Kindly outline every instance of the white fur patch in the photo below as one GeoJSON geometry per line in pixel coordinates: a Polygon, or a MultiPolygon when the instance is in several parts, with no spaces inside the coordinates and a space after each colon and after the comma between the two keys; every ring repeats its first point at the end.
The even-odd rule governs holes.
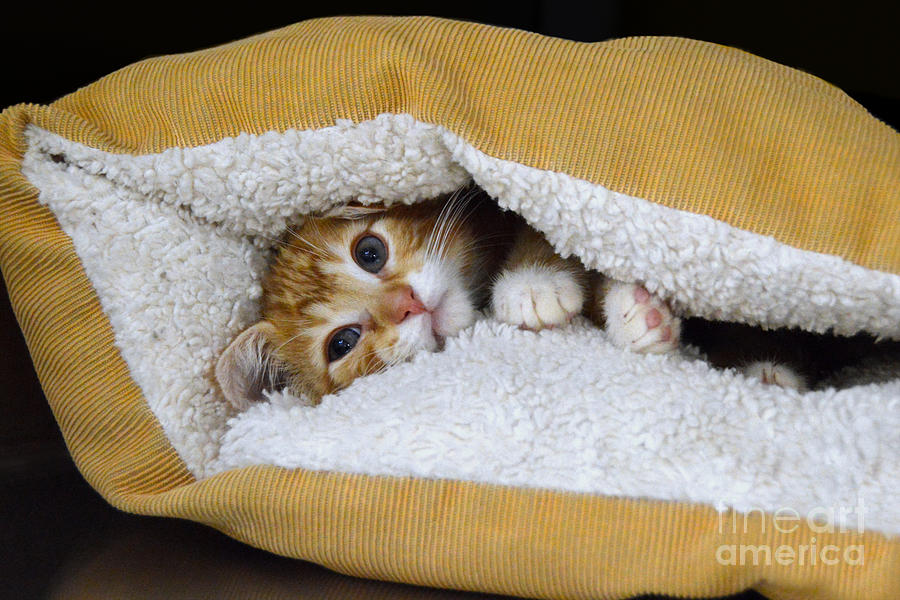
{"type": "Polygon", "coordinates": [[[475,314],[470,297],[456,267],[434,259],[428,259],[420,270],[410,274],[406,280],[428,309],[433,311],[432,318],[435,331],[441,336],[454,335],[474,322],[475,314]]]}
{"type": "Polygon", "coordinates": [[[578,283],[570,273],[545,266],[532,266],[504,272],[499,276],[492,289],[492,308],[495,317],[502,322],[535,330],[566,324],[575,314],[580,313],[584,300],[584,294],[578,283]]]}
{"type": "Polygon", "coordinates": [[[642,356],[614,349],[605,334],[581,322],[536,334],[485,320],[450,340],[444,353],[418,355],[412,362],[364,379],[312,409],[280,394],[234,418],[209,377],[217,355],[238,332],[254,321],[268,242],[299,214],[325,211],[349,200],[412,202],[456,189],[471,177],[505,207],[524,215],[564,255],[577,254],[585,264],[619,280],[643,282],[648,290],[699,316],[850,334],[861,330],[900,339],[900,276],[863,269],[836,257],[798,250],[706,217],[670,209],[568,176],[489,157],[449,131],[402,115],[383,115],[372,121],[311,131],[244,135],[205,146],[141,156],[105,154],[31,126],[23,170],[71,238],[115,331],[117,345],[176,450],[198,477],[253,463],[378,474],[432,476],[763,509],[852,506],[859,497],[865,501],[868,527],[899,534],[900,381],[843,390],[800,394],[674,356],[642,356]]]}

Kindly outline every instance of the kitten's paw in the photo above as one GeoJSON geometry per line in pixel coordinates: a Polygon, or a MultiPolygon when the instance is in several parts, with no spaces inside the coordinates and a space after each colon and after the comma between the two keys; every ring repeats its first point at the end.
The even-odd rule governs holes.
{"type": "Polygon", "coordinates": [[[546,267],[536,266],[503,272],[494,285],[492,292],[492,307],[495,317],[500,321],[534,330],[538,330],[564,324],[581,311],[584,300],[584,291],[575,277],[570,272],[546,267]]]}
{"type": "Polygon", "coordinates": [[[604,298],[604,309],[606,317],[606,331],[612,342],[618,346],[642,353],[665,353],[676,349],[680,341],[680,319],[674,316],[664,301],[648,292],[642,285],[613,282],[604,298]]]}
{"type": "Polygon", "coordinates": [[[749,378],[756,379],[765,384],[775,385],[787,389],[792,389],[802,392],[806,391],[808,388],[805,378],[798,372],[791,367],[782,363],[771,361],[756,361],[740,367],[739,371],[749,378]]]}

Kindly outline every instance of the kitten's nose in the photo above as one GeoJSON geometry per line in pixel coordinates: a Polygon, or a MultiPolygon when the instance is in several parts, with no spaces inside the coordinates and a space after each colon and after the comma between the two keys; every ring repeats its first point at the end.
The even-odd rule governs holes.
{"type": "Polygon", "coordinates": [[[388,299],[389,318],[393,323],[398,324],[402,322],[410,316],[420,314],[427,312],[427,308],[418,298],[411,287],[407,285],[399,288],[391,292],[388,299]]]}

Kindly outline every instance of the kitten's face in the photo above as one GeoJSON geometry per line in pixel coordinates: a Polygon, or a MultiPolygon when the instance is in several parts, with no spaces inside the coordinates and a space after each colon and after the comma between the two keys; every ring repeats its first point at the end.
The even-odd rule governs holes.
{"type": "Polygon", "coordinates": [[[447,217],[453,210],[440,211],[443,204],[434,202],[399,208],[354,219],[325,218],[308,220],[288,237],[264,285],[263,319],[271,324],[275,358],[285,366],[291,385],[315,399],[344,387],[361,375],[370,374],[406,360],[419,351],[439,349],[444,339],[472,323],[475,315],[473,288],[477,286],[478,269],[474,235],[467,223],[447,217]]]}

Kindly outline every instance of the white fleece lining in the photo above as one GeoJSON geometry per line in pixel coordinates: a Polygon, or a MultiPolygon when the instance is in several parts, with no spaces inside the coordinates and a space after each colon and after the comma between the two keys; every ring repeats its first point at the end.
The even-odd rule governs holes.
{"type": "Polygon", "coordinates": [[[31,126],[23,170],[69,234],[115,330],[117,344],[157,418],[190,469],[198,476],[255,463],[378,474],[442,477],[636,497],[695,501],[747,510],[810,509],[865,506],[865,527],[900,534],[900,457],[900,381],[802,395],[761,385],[686,357],[643,357],[614,349],[601,332],[582,323],[537,335],[484,320],[449,342],[443,353],[424,355],[378,376],[365,378],[314,408],[280,394],[236,417],[230,414],[209,377],[215,358],[233,336],[254,321],[268,244],[293,217],[348,201],[412,202],[455,189],[471,177],[504,206],[521,213],[564,254],[578,254],[586,265],[623,280],[636,280],[698,316],[850,334],[861,330],[900,339],[900,277],[859,267],[835,257],[796,249],[703,216],[673,210],[568,176],[489,157],[447,130],[400,115],[382,115],[372,121],[311,131],[243,135],[201,147],[140,156],[105,154],[31,126]]]}

